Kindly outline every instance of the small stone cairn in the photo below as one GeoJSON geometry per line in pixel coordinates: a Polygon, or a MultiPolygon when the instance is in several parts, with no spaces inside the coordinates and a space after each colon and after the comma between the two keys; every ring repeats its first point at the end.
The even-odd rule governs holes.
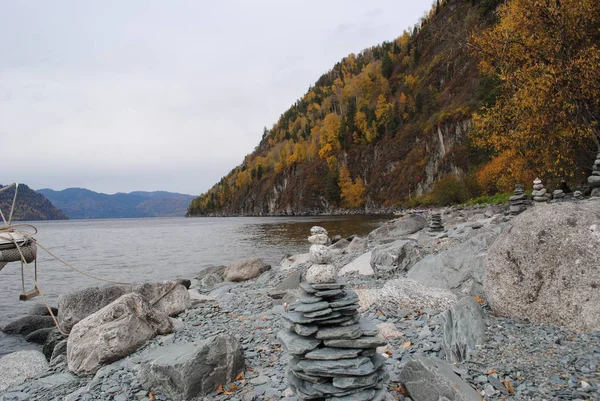
{"type": "Polygon", "coordinates": [[[583,194],[581,190],[576,190],[575,192],[574,190],[573,197],[574,199],[581,200],[583,199],[583,194]]]}
{"type": "Polygon", "coordinates": [[[539,178],[536,178],[533,182],[533,189],[532,193],[533,199],[535,202],[539,202],[539,203],[548,201],[547,191],[539,178]]]}
{"type": "Polygon", "coordinates": [[[444,227],[442,223],[442,220],[441,213],[432,213],[431,218],[431,220],[429,226],[429,232],[434,234],[437,233],[442,232],[444,231],[444,227]]]}
{"type": "Polygon", "coordinates": [[[563,190],[559,189],[557,189],[553,191],[553,199],[557,201],[561,201],[562,199],[566,197],[566,195],[563,190]]]}
{"type": "Polygon", "coordinates": [[[598,152],[597,156],[596,154],[596,159],[592,168],[592,175],[588,177],[588,183],[592,189],[592,195],[596,195],[593,193],[598,192],[600,192],[595,188],[600,188],[600,152],[598,152]]]}
{"type": "Polygon", "coordinates": [[[386,383],[389,377],[385,369],[384,358],[376,352],[376,348],[386,344],[386,340],[378,335],[378,330],[374,325],[361,318],[359,313],[358,296],[354,291],[344,289],[346,283],[337,279],[337,269],[330,264],[331,256],[326,245],[329,241],[326,230],[321,227],[312,227],[310,241],[310,259],[313,264],[306,273],[306,281],[300,284],[301,290],[298,301],[289,306],[289,311],[283,315],[288,327],[279,333],[278,337],[292,357],[287,374],[287,382],[300,400],[363,401],[384,400],[387,392],[386,383]]]}
{"type": "Polygon", "coordinates": [[[511,215],[517,215],[526,210],[527,206],[527,195],[524,190],[523,186],[520,184],[516,184],[514,190],[514,195],[509,198],[509,207],[511,215]]]}

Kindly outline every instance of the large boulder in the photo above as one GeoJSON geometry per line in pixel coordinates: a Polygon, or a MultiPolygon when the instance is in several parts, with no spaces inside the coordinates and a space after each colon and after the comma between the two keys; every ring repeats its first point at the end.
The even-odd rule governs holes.
{"type": "Polygon", "coordinates": [[[413,280],[405,279],[395,279],[387,282],[379,292],[376,302],[376,307],[388,316],[394,316],[401,311],[425,311],[440,312],[448,309],[455,305],[458,301],[458,297],[450,291],[445,289],[428,288],[413,280]]]}
{"type": "Polygon", "coordinates": [[[59,297],[58,306],[59,312],[57,318],[62,331],[69,332],[75,324],[109,304],[128,292],[130,292],[130,287],[126,286],[110,285],[90,287],[76,292],[62,295],[59,297]]]}
{"type": "Polygon", "coordinates": [[[240,281],[245,281],[259,276],[263,273],[271,268],[271,266],[264,263],[260,258],[249,258],[234,262],[225,269],[224,276],[225,281],[237,282],[240,281]]]}
{"type": "Polygon", "coordinates": [[[170,316],[175,316],[190,308],[191,304],[189,293],[185,286],[176,281],[164,281],[166,282],[146,283],[135,287],[133,291],[143,296],[150,304],[154,308],[165,313],[170,316]]]}
{"type": "Polygon", "coordinates": [[[222,277],[224,272],[226,268],[227,267],[223,265],[213,266],[215,265],[211,265],[204,267],[197,275],[197,280],[201,281],[207,276],[215,274],[222,277]]]}
{"type": "Polygon", "coordinates": [[[379,277],[387,277],[395,275],[398,272],[402,272],[411,268],[415,263],[421,259],[420,253],[415,241],[411,240],[398,240],[389,244],[381,245],[373,250],[370,262],[372,268],[379,277]]]}
{"type": "Polygon", "coordinates": [[[579,331],[600,330],[600,271],[599,267],[600,253],[600,201],[591,201],[583,203],[566,203],[546,204],[530,208],[515,218],[506,227],[488,251],[484,289],[488,301],[496,314],[516,318],[528,318],[533,321],[563,326],[579,331]]]}
{"type": "Polygon", "coordinates": [[[378,241],[391,238],[395,239],[397,238],[415,233],[428,226],[427,221],[422,215],[413,214],[407,214],[407,215],[393,220],[369,233],[368,238],[369,241],[378,241]]]}
{"type": "Polygon", "coordinates": [[[464,297],[450,309],[440,314],[439,319],[441,321],[443,330],[442,345],[448,362],[455,363],[469,359],[471,353],[478,345],[482,345],[485,339],[486,325],[483,318],[483,312],[477,301],[472,297],[464,297]]]}
{"type": "Polygon", "coordinates": [[[157,350],[152,354],[141,364],[140,373],[140,380],[145,389],[159,392],[170,399],[179,400],[188,400],[200,395],[204,395],[213,391],[220,385],[224,386],[228,383],[233,382],[235,378],[244,368],[244,357],[241,345],[235,337],[229,334],[221,334],[197,343],[191,343],[171,344],[157,350]]]}
{"type": "Polygon", "coordinates": [[[44,373],[48,368],[48,363],[44,355],[40,351],[34,350],[28,350],[26,351],[21,351],[8,354],[0,358],[0,392],[2,392],[10,386],[19,384],[28,379],[44,373]]]}
{"type": "Polygon", "coordinates": [[[449,289],[459,293],[483,296],[483,280],[486,255],[486,251],[498,235],[492,231],[485,231],[480,234],[453,248],[436,254],[431,254],[414,264],[407,274],[407,278],[415,280],[428,287],[449,289]]]}
{"type": "Polygon", "coordinates": [[[371,266],[372,252],[367,252],[345,265],[338,271],[338,275],[341,276],[348,274],[356,273],[368,276],[376,274],[371,266]]]}
{"type": "Polygon", "coordinates": [[[134,293],[124,295],[95,313],[78,322],[72,329],[68,339],[67,348],[68,368],[76,374],[87,374],[95,372],[103,365],[113,362],[131,354],[147,341],[157,334],[166,334],[172,331],[173,326],[169,317],[164,313],[152,308],[149,304],[140,294],[134,293]]]}
{"type": "Polygon", "coordinates": [[[416,401],[439,401],[443,400],[452,401],[481,401],[481,397],[469,384],[454,373],[451,365],[446,362],[434,357],[421,357],[409,361],[404,367],[400,373],[400,381],[406,388],[411,398],[416,401]]]}
{"type": "Polygon", "coordinates": [[[54,350],[58,343],[66,339],[66,338],[59,330],[55,328],[47,337],[45,342],[43,346],[43,350],[42,351],[48,361],[50,361],[54,350]]]}
{"type": "Polygon", "coordinates": [[[6,334],[18,334],[26,336],[40,329],[53,327],[55,325],[53,320],[51,316],[28,315],[10,323],[3,328],[2,332],[6,334]]]}
{"type": "Polygon", "coordinates": [[[347,247],[346,250],[347,253],[363,253],[367,251],[368,245],[368,240],[364,238],[356,236],[355,236],[347,247]]]}

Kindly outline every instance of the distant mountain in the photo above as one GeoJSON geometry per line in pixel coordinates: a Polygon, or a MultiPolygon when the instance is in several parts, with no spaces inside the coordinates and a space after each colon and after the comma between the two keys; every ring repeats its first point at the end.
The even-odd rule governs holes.
{"type": "MultiPolygon", "coordinates": [[[[41,194],[33,190],[26,185],[20,184],[18,188],[17,200],[15,206],[15,210],[13,214],[13,221],[51,220],[65,220],[69,218],[59,209],[58,209],[45,197],[41,194]]],[[[9,189],[0,193],[0,209],[8,221],[14,195],[14,189],[9,189]]],[[[0,188],[5,186],[0,183],[0,188]]]]}
{"type": "Polygon", "coordinates": [[[137,191],[129,193],[104,194],[81,188],[70,188],[60,191],[49,189],[41,189],[37,191],[44,195],[55,205],[65,212],[71,219],[123,218],[181,216],[185,215],[190,202],[194,197],[190,195],[160,191],[151,192],[137,191]]]}

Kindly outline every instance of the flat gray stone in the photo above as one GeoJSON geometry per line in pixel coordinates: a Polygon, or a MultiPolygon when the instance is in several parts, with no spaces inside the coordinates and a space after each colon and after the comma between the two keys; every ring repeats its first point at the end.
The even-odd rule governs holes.
{"type": "Polygon", "coordinates": [[[294,326],[293,324],[293,329],[298,335],[305,336],[309,336],[316,333],[318,330],[318,326],[316,325],[309,325],[295,324],[294,326]]]}
{"type": "Polygon", "coordinates": [[[374,348],[386,345],[387,341],[383,337],[373,336],[364,336],[354,339],[332,339],[324,341],[325,346],[339,348],[356,348],[360,349],[369,348],[374,348]]]}
{"type": "Polygon", "coordinates": [[[347,396],[337,397],[332,397],[328,399],[331,401],[371,401],[376,394],[376,389],[367,389],[347,396]]]}
{"type": "Polygon", "coordinates": [[[344,291],[340,289],[333,289],[329,290],[325,290],[317,291],[314,295],[318,297],[329,298],[334,297],[338,295],[344,294],[344,291]]]}
{"type": "Polygon", "coordinates": [[[318,302],[316,303],[307,303],[309,304],[302,303],[298,304],[295,308],[295,311],[300,312],[311,312],[323,310],[329,308],[329,303],[327,302],[318,302]]]}
{"type": "Polygon", "coordinates": [[[283,318],[293,323],[308,324],[319,322],[330,319],[338,318],[342,316],[340,313],[335,312],[325,317],[321,317],[311,318],[305,317],[302,313],[298,312],[290,312],[282,315],[283,318]]]}
{"type": "Polygon", "coordinates": [[[318,290],[339,289],[343,287],[347,284],[344,280],[339,280],[333,283],[315,283],[311,284],[314,289],[318,290]]]}
{"type": "Polygon", "coordinates": [[[318,303],[322,301],[324,299],[322,298],[309,295],[301,295],[298,299],[299,302],[305,304],[309,304],[318,303]]]}
{"type": "Polygon", "coordinates": [[[375,336],[379,334],[379,331],[375,325],[371,322],[363,318],[362,317],[359,321],[360,327],[363,333],[363,335],[368,336],[375,336]]]}
{"type": "Polygon", "coordinates": [[[443,348],[448,362],[455,363],[469,359],[470,353],[474,350],[477,345],[483,344],[485,337],[486,326],[481,308],[477,302],[473,297],[465,297],[458,302],[453,308],[442,313],[440,317],[443,329],[443,348]]]}
{"type": "Polygon", "coordinates": [[[349,389],[360,388],[374,385],[383,374],[379,371],[366,376],[346,377],[341,376],[333,378],[333,385],[341,389],[349,389]]]}
{"type": "Polygon", "coordinates": [[[333,313],[332,309],[328,308],[329,309],[319,310],[312,312],[304,313],[304,316],[308,318],[312,318],[323,317],[329,315],[333,313]]]}
{"type": "Polygon", "coordinates": [[[359,337],[363,334],[359,324],[353,324],[355,325],[345,326],[322,327],[317,331],[316,336],[317,339],[354,339],[359,337]]]}
{"type": "Polygon", "coordinates": [[[315,289],[309,284],[305,282],[301,282],[299,285],[306,293],[313,294],[317,292],[317,290],[315,289]]]}
{"type": "Polygon", "coordinates": [[[358,302],[359,300],[358,296],[354,291],[350,292],[348,291],[344,297],[329,302],[330,307],[333,308],[345,306],[354,304],[358,302]]]}
{"type": "Polygon", "coordinates": [[[302,360],[297,364],[298,368],[310,374],[334,377],[340,375],[354,375],[363,376],[374,372],[375,368],[369,357],[359,357],[357,358],[334,360],[310,360],[308,359],[302,360]]]}
{"type": "Polygon", "coordinates": [[[278,333],[278,338],[282,343],[291,355],[301,355],[313,350],[317,348],[321,344],[321,340],[310,338],[304,337],[297,334],[288,330],[283,330],[278,333]]]}
{"type": "Polygon", "coordinates": [[[306,354],[305,358],[309,359],[324,360],[333,360],[355,358],[361,353],[361,350],[357,349],[333,348],[327,347],[316,349],[306,354]]]}
{"type": "Polygon", "coordinates": [[[400,381],[406,388],[411,398],[415,400],[424,401],[437,401],[441,400],[458,401],[481,401],[481,397],[469,384],[454,373],[451,365],[446,362],[434,357],[428,357],[414,359],[409,361],[400,373],[400,381]]]}

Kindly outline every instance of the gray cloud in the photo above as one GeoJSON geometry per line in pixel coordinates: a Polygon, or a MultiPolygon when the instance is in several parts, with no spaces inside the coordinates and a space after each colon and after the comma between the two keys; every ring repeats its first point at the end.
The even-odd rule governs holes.
{"type": "Polygon", "coordinates": [[[303,1],[262,0],[258,1],[150,1],[144,0],[88,2],[79,1],[19,2],[0,0],[0,123],[0,149],[3,155],[0,182],[23,182],[35,188],[49,187],[55,189],[78,186],[104,192],[163,189],[197,194],[206,190],[251,152],[260,140],[263,126],[268,127],[326,71],[347,54],[399,36],[403,30],[416,22],[432,1],[378,1],[375,7],[359,0],[303,1]]]}

